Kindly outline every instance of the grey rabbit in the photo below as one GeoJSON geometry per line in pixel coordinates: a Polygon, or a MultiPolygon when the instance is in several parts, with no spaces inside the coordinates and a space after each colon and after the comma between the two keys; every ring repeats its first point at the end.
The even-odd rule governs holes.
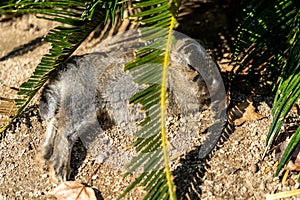
{"type": "MultiPolygon", "coordinates": [[[[85,55],[72,57],[50,80],[44,88],[40,101],[40,113],[43,119],[47,121],[47,129],[45,139],[37,155],[38,160],[42,165],[47,164],[53,181],[58,182],[67,181],[70,177],[70,161],[72,148],[76,140],[84,134],[100,131],[100,129],[104,129],[106,119],[110,119],[110,124],[115,125],[125,124],[139,122],[144,118],[144,114],[139,111],[139,105],[129,105],[128,100],[132,96],[146,87],[145,85],[139,85],[134,82],[133,78],[129,72],[123,70],[125,64],[134,58],[134,51],[140,46],[146,45],[139,38],[131,36],[125,39],[108,39],[98,45],[94,52],[85,55]]],[[[189,115],[187,114],[197,112],[204,108],[203,106],[219,87],[219,82],[209,76],[212,69],[206,66],[213,64],[203,48],[193,40],[179,37],[176,43],[172,48],[170,65],[168,69],[168,112],[178,114],[189,115]],[[198,54],[193,52],[198,50],[198,54]],[[206,87],[209,85],[210,89],[206,87]]],[[[94,140],[87,136],[88,140],[94,140]]]]}

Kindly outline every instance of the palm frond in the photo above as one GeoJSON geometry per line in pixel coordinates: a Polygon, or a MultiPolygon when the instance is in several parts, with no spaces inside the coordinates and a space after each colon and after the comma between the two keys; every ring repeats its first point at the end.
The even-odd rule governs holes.
{"type": "Polygon", "coordinates": [[[293,23],[293,31],[290,33],[289,38],[291,42],[291,48],[289,52],[289,56],[282,70],[279,86],[277,90],[272,111],[273,119],[268,135],[266,148],[264,152],[263,156],[265,156],[266,152],[273,142],[276,137],[278,136],[280,128],[284,122],[284,120],[294,104],[295,104],[300,97],[300,72],[299,74],[300,68],[300,52],[299,47],[300,43],[299,22],[300,13],[298,9],[297,15],[293,23]]]}
{"type": "MultiPolygon", "coordinates": [[[[238,63],[235,74],[233,78],[241,72],[246,72],[250,77],[256,74],[268,73],[272,79],[273,87],[276,92],[272,112],[273,119],[269,131],[266,142],[266,147],[262,157],[264,157],[267,151],[278,136],[280,132],[280,128],[283,124],[285,119],[292,107],[300,97],[300,74],[299,57],[300,53],[299,48],[300,41],[299,30],[299,19],[300,15],[299,8],[300,6],[299,1],[278,0],[274,1],[260,1],[255,0],[248,2],[245,12],[249,14],[239,28],[239,34],[236,43],[235,59],[238,63]]],[[[281,160],[276,175],[287,162],[289,157],[297,142],[299,142],[299,128],[298,128],[281,160]]],[[[264,81],[268,81],[266,78],[264,81]]]]}
{"type": "MultiPolygon", "coordinates": [[[[280,128],[283,124],[285,119],[292,107],[300,98],[300,52],[299,47],[300,43],[299,22],[298,22],[298,27],[296,31],[294,40],[291,49],[289,53],[289,57],[286,63],[283,67],[283,71],[281,77],[278,89],[276,94],[272,111],[273,118],[271,126],[268,135],[266,143],[266,147],[263,156],[264,156],[269,148],[277,137],[280,132],[280,128]]],[[[296,146],[290,146],[295,143],[295,140],[299,141],[298,139],[294,139],[299,137],[299,128],[294,134],[293,138],[288,146],[284,155],[279,164],[278,169],[279,171],[283,165],[287,163],[287,158],[295,147],[296,146]]]]}
{"type": "Polygon", "coordinates": [[[172,39],[172,32],[176,23],[176,17],[179,6],[178,1],[158,0],[155,1],[143,1],[135,4],[133,9],[143,8],[143,11],[130,17],[132,19],[138,19],[139,22],[148,26],[141,30],[143,40],[148,42],[149,45],[142,47],[136,51],[137,58],[125,65],[125,69],[131,73],[136,83],[140,85],[147,85],[146,89],[136,94],[130,99],[130,103],[137,103],[142,105],[142,110],[146,111],[146,118],[140,123],[141,129],[135,134],[138,138],[134,144],[139,154],[131,161],[126,176],[143,165],[143,172],[139,176],[119,197],[119,199],[123,197],[138,184],[144,187],[148,193],[143,199],[176,199],[175,188],[171,172],[169,166],[169,160],[167,150],[166,128],[165,124],[167,107],[166,103],[167,79],[167,73],[170,56],[170,50],[172,39]]]}
{"type": "Polygon", "coordinates": [[[290,48],[290,44],[287,37],[293,30],[293,24],[299,9],[299,3],[296,1],[282,0],[276,0],[271,2],[265,1],[251,0],[253,1],[244,1],[244,10],[247,15],[245,19],[238,28],[239,33],[235,43],[236,48],[233,56],[238,63],[234,69],[235,73],[233,74],[232,79],[242,72],[247,74],[250,77],[256,77],[265,72],[265,77],[269,78],[269,81],[276,85],[277,80],[290,48]]]}
{"type": "MultiPolygon", "coordinates": [[[[294,134],[289,142],[288,146],[287,146],[285,151],[279,163],[278,167],[276,171],[276,176],[278,176],[280,171],[289,160],[293,152],[293,151],[296,147],[300,141],[300,126],[298,126],[298,128],[294,134]]],[[[299,177],[300,179],[300,176],[299,177]]]]}
{"type": "Polygon", "coordinates": [[[104,5],[94,5],[100,3],[97,1],[90,2],[83,0],[79,1],[69,0],[58,0],[60,1],[48,2],[18,1],[17,3],[4,6],[2,7],[10,12],[21,13],[33,13],[38,15],[38,17],[59,22],[63,24],[52,29],[44,39],[47,42],[51,43],[52,47],[48,54],[44,55],[40,63],[36,68],[34,73],[29,80],[21,85],[19,93],[20,98],[16,99],[15,100],[18,109],[9,122],[0,128],[0,134],[11,124],[12,120],[19,116],[20,114],[43,85],[48,79],[51,73],[56,71],[62,65],[97,26],[113,13],[117,1],[106,1],[104,5]],[[91,8],[95,8],[92,14],[87,14],[83,15],[83,13],[91,13],[91,8]],[[105,9],[108,4],[111,9],[105,9]]]}

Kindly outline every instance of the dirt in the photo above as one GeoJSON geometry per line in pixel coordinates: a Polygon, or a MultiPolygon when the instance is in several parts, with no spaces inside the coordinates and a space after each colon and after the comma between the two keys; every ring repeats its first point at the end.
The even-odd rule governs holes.
{"type": "MultiPolygon", "coordinates": [[[[243,91],[234,91],[231,95],[233,104],[249,99],[253,101],[258,113],[264,116],[262,120],[247,121],[240,126],[227,126],[217,148],[208,159],[201,161],[197,160],[197,146],[186,155],[180,158],[181,166],[177,167],[174,171],[178,194],[181,199],[264,199],[265,195],[299,188],[296,173],[291,173],[285,184],[281,183],[280,178],[274,177],[276,168],[274,159],[275,155],[271,153],[263,161],[261,157],[271,120],[271,112],[272,96],[258,94],[248,94],[243,91]]],[[[47,193],[57,186],[49,181],[48,174],[40,171],[35,163],[35,156],[37,148],[42,142],[46,124],[42,121],[38,112],[38,96],[31,103],[22,116],[16,120],[6,132],[6,136],[0,143],[1,152],[0,163],[0,200],[21,199],[52,199],[47,193]]],[[[0,59],[0,77],[1,97],[12,98],[17,96],[14,88],[19,88],[20,84],[29,78],[42,57],[47,51],[49,45],[36,41],[37,47],[27,52],[19,52],[6,57],[12,50],[45,34],[55,23],[37,19],[29,14],[24,16],[0,22],[0,59]]],[[[124,179],[120,170],[104,165],[99,166],[92,157],[78,144],[72,156],[72,177],[77,181],[87,184],[96,190],[99,199],[115,199],[134,179],[136,175],[130,175],[124,179]]],[[[224,38],[228,33],[218,29],[215,35],[223,39],[223,45],[217,44],[216,48],[221,46],[223,50],[217,49],[212,49],[213,52],[219,52],[217,61],[223,71],[231,67],[228,64],[228,46],[224,38]]],[[[141,186],[127,195],[125,199],[141,199],[145,192],[141,186]]],[[[91,45],[87,42],[75,53],[79,54],[90,51],[91,45]]],[[[300,122],[299,116],[294,113],[290,118],[295,124],[300,122]]],[[[285,125],[284,130],[289,129],[289,125],[285,125]]]]}

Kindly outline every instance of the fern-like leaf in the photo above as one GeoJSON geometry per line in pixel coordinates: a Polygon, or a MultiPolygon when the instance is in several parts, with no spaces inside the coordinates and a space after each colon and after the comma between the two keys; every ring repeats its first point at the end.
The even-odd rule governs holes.
{"type": "Polygon", "coordinates": [[[278,136],[280,129],[284,122],[285,117],[287,116],[292,107],[297,101],[300,97],[300,72],[299,74],[300,68],[300,52],[299,47],[300,43],[299,22],[300,13],[299,9],[297,14],[293,21],[293,30],[290,34],[288,38],[290,39],[291,43],[291,48],[289,52],[289,56],[282,70],[279,86],[277,90],[272,111],[273,119],[268,135],[266,148],[263,155],[264,156],[276,137],[278,136]]]}
{"type": "Polygon", "coordinates": [[[253,81],[259,75],[265,73],[265,77],[268,77],[273,84],[276,84],[277,80],[290,48],[290,44],[287,37],[293,30],[294,19],[297,18],[299,7],[299,2],[286,0],[265,1],[254,0],[250,1],[244,1],[243,4],[247,15],[245,19],[238,28],[239,33],[235,43],[236,49],[235,47],[234,57],[238,64],[233,71],[236,71],[232,77],[233,80],[240,72],[247,73],[249,78],[253,77],[253,81]]]}
{"type": "Polygon", "coordinates": [[[173,29],[176,23],[176,17],[179,6],[178,1],[169,1],[158,0],[154,1],[143,1],[135,4],[134,9],[143,8],[143,12],[131,16],[132,19],[138,19],[139,22],[148,26],[142,29],[142,39],[150,44],[142,47],[136,52],[137,58],[125,65],[125,70],[129,71],[137,84],[148,86],[144,90],[135,95],[130,99],[130,103],[137,103],[142,105],[142,110],[146,111],[146,118],[140,124],[142,128],[136,133],[137,139],[134,145],[140,154],[132,160],[126,175],[143,166],[143,172],[119,197],[119,199],[126,195],[132,189],[138,184],[144,187],[147,193],[144,199],[176,199],[175,188],[171,172],[169,166],[169,160],[167,150],[166,128],[165,124],[167,107],[166,103],[167,81],[167,72],[169,63],[173,29]]]}
{"type": "Polygon", "coordinates": [[[277,169],[275,174],[278,176],[280,171],[289,160],[291,155],[292,155],[293,151],[296,147],[300,141],[300,126],[298,126],[298,128],[294,134],[289,142],[288,146],[287,146],[285,151],[280,161],[277,169]]]}
{"type": "MultiPolygon", "coordinates": [[[[299,1],[280,0],[270,1],[263,1],[251,0],[244,3],[248,15],[239,28],[239,34],[236,43],[235,59],[238,63],[235,75],[242,71],[248,73],[249,77],[256,75],[260,75],[266,72],[271,77],[276,94],[274,101],[272,112],[273,119],[269,131],[266,142],[266,147],[262,157],[264,157],[267,151],[278,136],[280,132],[280,128],[283,124],[285,119],[292,107],[300,97],[300,64],[299,56],[300,54],[299,47],[300,43],[299,30],[299,19],[300,15],[299,8],[300,6],[299,1]]],[[[276,175],[280,170],[286,164],[291,153],[299,139],[299,128],[298,128],[281,160],[276,175]]]]}
{"type": "MultiPolygon", "coordinates": [[[[280,132],[280,127],[283,125],[285,117],[287,116],[292,107],[300,98],[300,52],[299,48],[300,42],[299,21],[298,23],[298,27],[296,31],[291,50],[289,53],[289,57],[286,63],[283,68],[283,71],[279,85],[274,102],[272,111],[273,119],[268,135],[267,140],[267,144],[263,156],[265,156],[266,152],[273,142],[277,137],[280,132]]],[[[276,174],[278,175],[279,170],[287,163],[287,159],[290,154],[295,147],[295,141],[299,142],[299,126],[297,131],[294,134],[279,164],[278,169],[276,174]]]]}

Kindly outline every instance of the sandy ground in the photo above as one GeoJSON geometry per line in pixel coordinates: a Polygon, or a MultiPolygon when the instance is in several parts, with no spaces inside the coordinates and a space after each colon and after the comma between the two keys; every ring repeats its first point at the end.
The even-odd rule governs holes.
{"type": "MultiPolygon", "coordinates": [[[[197,146],[180,160],[181,166],[175,169],[174,173],[177,186],[178,196],[183,199],[264,199],[266,194],[298,188],[297,175],[292,173],[285,184],[281,183],[279,178],[274,177],[275,168],[274,153],[262,160],[261,155],[264,148],[266,136],[271,121],[270,117],[272,97],[264,95],[246,94],[242,91],[233,91],[232,96],[232,102],[235,103],[250,99],[254,102],[258,112],[264,116],[262,120],[247,121],[240,126],[235,126],[233,132],[228,126],[217,149],[207,160],[200,162],[197,158],[197,146]]],[[[45,130],[45,124],[41,119],[38,112],[38,99],[34,99],[30,106],[22,116],[14,122],[12,127],[6,132],[6,136],[0,144],[0,200],[21,199],[50,199],[48,192],[57,186],[50,182],[47,174],[40,172],[35,163],[36,150],[42,141],[45,130]]],[[[15,97],[16,92],[11,87],[19,88],[20,84],[29,78],[42,57],[47,51],[48,45],[39,43],[38,47],[30,51],[13,55],[8,58],[4,57],[14,49],[33,40],[47,32],[55,24],[26,15],[18,18],[0,23],[0,58],[4,58],[0,63],[0,77],[1,97],[15,97]]],[[[99,199],[115,199],[120,192],[125,189],[128,184],[134,180],[134,175],[122,179],[122,172],[104,165],[95,173],[94,172],[98,165],[88,154],[85,158],[79,144],[73,155],[72,164],[73,171],[72,175],[75,180],[86,184],[97,190],[99,199]]],[[[125,199],[141,199],[144,193],[143,188],[138,188],[129,194],[125,199]]],[[[229,54],[224,53],[219,55],[218,62],[222,69],[227,69],[226,58],[229,54]]],[[[87,52],[90,48],[88,44],[84,44],[77,53],[87,52]]],[[[299,123],[299,116],[291,114],[290,119],[294,123],[299,123]]],[[[288,125],[283,129],[289,129],[288,125]]]]}

